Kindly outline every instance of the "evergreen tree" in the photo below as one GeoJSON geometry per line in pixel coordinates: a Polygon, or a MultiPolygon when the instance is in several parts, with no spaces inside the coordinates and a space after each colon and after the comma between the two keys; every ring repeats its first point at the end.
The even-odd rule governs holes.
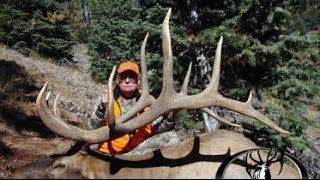
{"type": "Polygon", "coordinates": [[[0,9],[1,20],[0,21],[0,40],[7,45],[12,46],[21,52],[27,55],[31,49],[41,54],[51,57],[60,58],[64,57],[67,58],[71,58],[70,52],[73,42],[68,20],[68,14],[65,2],[59,2],[52,0],[41,1],[33,0],[20,1],[16,0],[5,1],[0,5],[4,8],[0,9]]]}
{"type": "Polygon", "coordinates": [[[30,0],[23,2],[16,0],[8,1],[4,0],[1,4],[0,13],[0,42],[10,46],[13,46],[25,54],[28,54],[30,50],[29,50],[31,43],[30,39],[31,34],[30,21],[32,15],[30,15],[30,10],[34,8],[34,1],[30,0]]]}
{"type": "MultiPolygon", "coordinates": [[[[207,57],[213,59],[216,44],[220,36],[224,36],[224,44],[222,56],[222,72],[220,90],[223,95],[242,100],[246,100],[248,93],[252,89],[256,91],[257,97],[267,104],[266,113],[278,115],[272,117],[280,126],[293,132],[293,136],[287,137],[283,137],[280,135],[272,135],[272,140],[279,146],[287,146],[293,148],[301,149],[309,145],[305,138],[305,132],[310,122],[306,117],[306,106],[309,104],[319,107],[319,82],[315,80],[319,78],[320,72],[318,66],[320,58],[319,49],[319,34],[306,34],[305,30],[297,27],[295,21],[295,16],[293,16],[294,8],[291,1],[258,1],[254,0],[238,1],[200,1],[194,0],[179,4],[173,7],[173,13],[180,15],[179,20],[173,22],[185,26],[188,36],[183,40],[187,40],[188,48],[184,55],[178,56],[178,60],[188,58],[195,63],[196,56],[195,49],[201,47],[207,57]],[[198,20],[196,23],[192,21],[192,11],[196,11],[198,20]]],[[[200,87],[204,80],[201,79],[202,83],[198,81],[195,87],[200,87]]],[[[182,49],[176,49],[178,53],[183,52],[182,49]]]]}
{"type": "MultiPolygon", "coordinates": [[[[151,87],[155,89],[151,89],[152,93],[157,94],[161,88],[159,82],[161,82],[162,72],[161,26],[161,25],[168,8],[157,4],[148,8],[150,6],[149,1],[144,3],[138,1],[128,0],[123,1],[101,1],[91,2],[92,21],[89,26],[89,39],[90,55],[93,57],[92,62],[92,73],[94,78],[101,82],[105,82],[113,66],[118,64],[122,61],[127,60],[133,60],[138,63],[140,58],[140,46],[147,32],[149,36],[146,49],[146,55],[151,87]]],[[[173,47],[176,48],[178,43],[182,46],[186,46],[185,42],[181,42],[181,38],[179,33],[183,33],[173,22],[170,26],[172,35],[173,47]]]]}
{"type": "MultiPolygon", "coordinates": [[[[127,1],[104,1],[95,1],[91,2],[90,7],[92,14],[92,21],[89,25],[89,44],[90,54],[92,57],[92,74],[95,79],[101,82],[106,80],[113,66],[124,60],[132,60],[136,61],[136,57],[138,52],[138,40],[132,37],[139,35],[142,30],[141,26],[142,22],[139,19],[139,10],[134,3],[127,1]]],[[[138,36],[139,41],[142,38],[138,36]]]]}
{"type": "MultiPolygon", "coordinates": [[[[320,74],[317,64],[319,63],[319,36],[306,34],[295,26],[290,1],[262,1],[248,0],[246,1],[225,1],[221,2],[215,1],[207,1],[207,5],[202,2],[196,6],[200,9],[199,19],[203,24],[203,29],[197,31],[197,35],[194,41],[205,47],[209,45],[213,47],[216,43],[219,36],[223,35],[224,41],[221,86],[223,87],[221,90],[223,94],[245,100],[250,89],[255,89],[258,96],[267,102],[267,113],[278,115],[272,118],[281,126],[295,134],[289,138],[276,135],[272,136],[276,145],[294,147],[300,149],[304,148],[308,144],[305,138],[304,133],[310,122],[305,117],[306,107],[305,98],[318,103],[319,97],[319,83],[314,81],[320,74]],[[202,4],[205,9],[201,11],[202,4]],[[214,18],[207,18],[209,15],[214,18]],[[311,67],[310,64],[316,65],[311,67]]],[[[213,50],[207,48],[209,52],[213,50]]]]}

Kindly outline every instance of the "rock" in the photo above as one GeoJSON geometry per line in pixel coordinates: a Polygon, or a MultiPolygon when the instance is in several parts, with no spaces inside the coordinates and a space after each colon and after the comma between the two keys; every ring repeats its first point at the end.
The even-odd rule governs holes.
{"type": "Polygon", "coordinates": [[[310,179],[320,179],[320,143],[319,139],[317,140],[312,139],[311,142],[313,143],[314,147],[312,148],[308,148],[303,150],[302,153],[298,153],[301,155],[297,155],[298,159],[304,166],[307,169],[309,176],[310,179]]]}

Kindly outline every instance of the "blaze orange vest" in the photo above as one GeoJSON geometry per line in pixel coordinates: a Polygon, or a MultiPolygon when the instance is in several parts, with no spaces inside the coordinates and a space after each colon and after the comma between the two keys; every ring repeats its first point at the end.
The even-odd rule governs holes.
{"type": "MultiPolygon", "coordinates": [[[[128,133],[118,138],[113,139],[107,141],[100,144],[98,150],[105,153],[109,154],[124,153],[130,151],[142,142],[153,133],[153,130],[151,124],[146,124],[132,133],[128,133]]],[[[122,112],[121,111],[121,106],[122,100],[118,94],[119,93],[115,92],[114,110],[114,114],[116,118],[121,116],[122,112]]],[[[103,126],[107,125],[107,120],[103,120],[101,125],[103,126]]],[[[150,107],[145,107],[147,108],[144,108],[143,112],[139,112],[137,115],[142,113],[148,109],[150,107]]],[[[140,96],[140,93],[138,92],[140,96]]]]}

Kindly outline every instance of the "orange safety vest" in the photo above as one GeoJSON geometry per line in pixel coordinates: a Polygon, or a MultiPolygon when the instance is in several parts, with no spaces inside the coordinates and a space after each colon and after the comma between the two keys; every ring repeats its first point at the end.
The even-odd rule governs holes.
{"type": "MultiPolygon", "coordinates": [[[[105,153],[109,154],[124,153],[130,151],[142,142],[154,132],[152,128],[151,124],[146,124],[132,133],[128,133],[120,137],[113,139],[107,141],[100,144],[98,150],[105,153]]],[[[121,110],[122,99],[120,97],[119,89],[115,88],[114,93],[115,97],[114,104],[114,112],[115,118],[120,117],[122,113],[121,110]]],[[[101,126],[105,126],[108,122],[106,118],[105,120],[102,121],[101,126]]],[[[146,107],[141,113],[140,111],[137,115],[142,113],[148,109],[150,107],[146,107]]],[[[140,96],[140,92],[137,92],[137,96],[140,96]]],[[[140,97],[135,97],[138,98],[140,97]]]]}

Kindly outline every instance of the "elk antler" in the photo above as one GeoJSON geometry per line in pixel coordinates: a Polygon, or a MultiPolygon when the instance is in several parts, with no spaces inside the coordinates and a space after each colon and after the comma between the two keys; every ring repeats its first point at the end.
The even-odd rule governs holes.
{"type": "MultiPolygon", "coordinates": [[[[170,34],[169,29],[169,18],[171,13],[171,9],[169,9],[164,20],[162,30],[163,66],[163,83],[161,92],[157,100],[150,98],[149,92],[149,88],[146,74],[147,70],[145,60],[145,47],[148,36],[147,34],[141,46],[141,57],[142,89],[142,94],[139,100],[131,110],[116,119],[112,116],[113,108],[112,106],[113,102],[112,88],[111,83],[113,79],[115,68],[114,67],[109,79],[109,110],[111,123],[107,126],[92,130],[85,130],[71,125],[65,122],[60,118],[51,113],[43,97],[47,87],[48,83],[47,81],[37,97],[36,106],[39,112],[40,117],[46,126],[51,129],[54,133],[70,139],[85,141],[91,143],[95,143],[105,141],[113,137],[136,129],[154,120],[163,114],[176,109],[200,109],[212,115],[212,112],[206,107],[219,106],[224,107],[256,119],[280,133],[289,134],[289,132],[281,128],[275,123],[267,117],[256,110],[251,106],[252,92],[250,94],[247,102],[242,102],[224,97],[218,92],[218,88],[220,76],[222,37],[220,39],[217,46],[213,69],[212,80],[204,91],[195,95],[187,95],[186,91],[189,80],[191,68],[191,63],[184,81],[181,92],[177,93],[174,89],[173,84],[173,59],[170,34]],[[147,106],[151,106],[149,110],[136,117],[135,114],[147,106]]],[[[222,122],[234,125],[221,118],[218,115],[214,114],[222,122]]]]}

